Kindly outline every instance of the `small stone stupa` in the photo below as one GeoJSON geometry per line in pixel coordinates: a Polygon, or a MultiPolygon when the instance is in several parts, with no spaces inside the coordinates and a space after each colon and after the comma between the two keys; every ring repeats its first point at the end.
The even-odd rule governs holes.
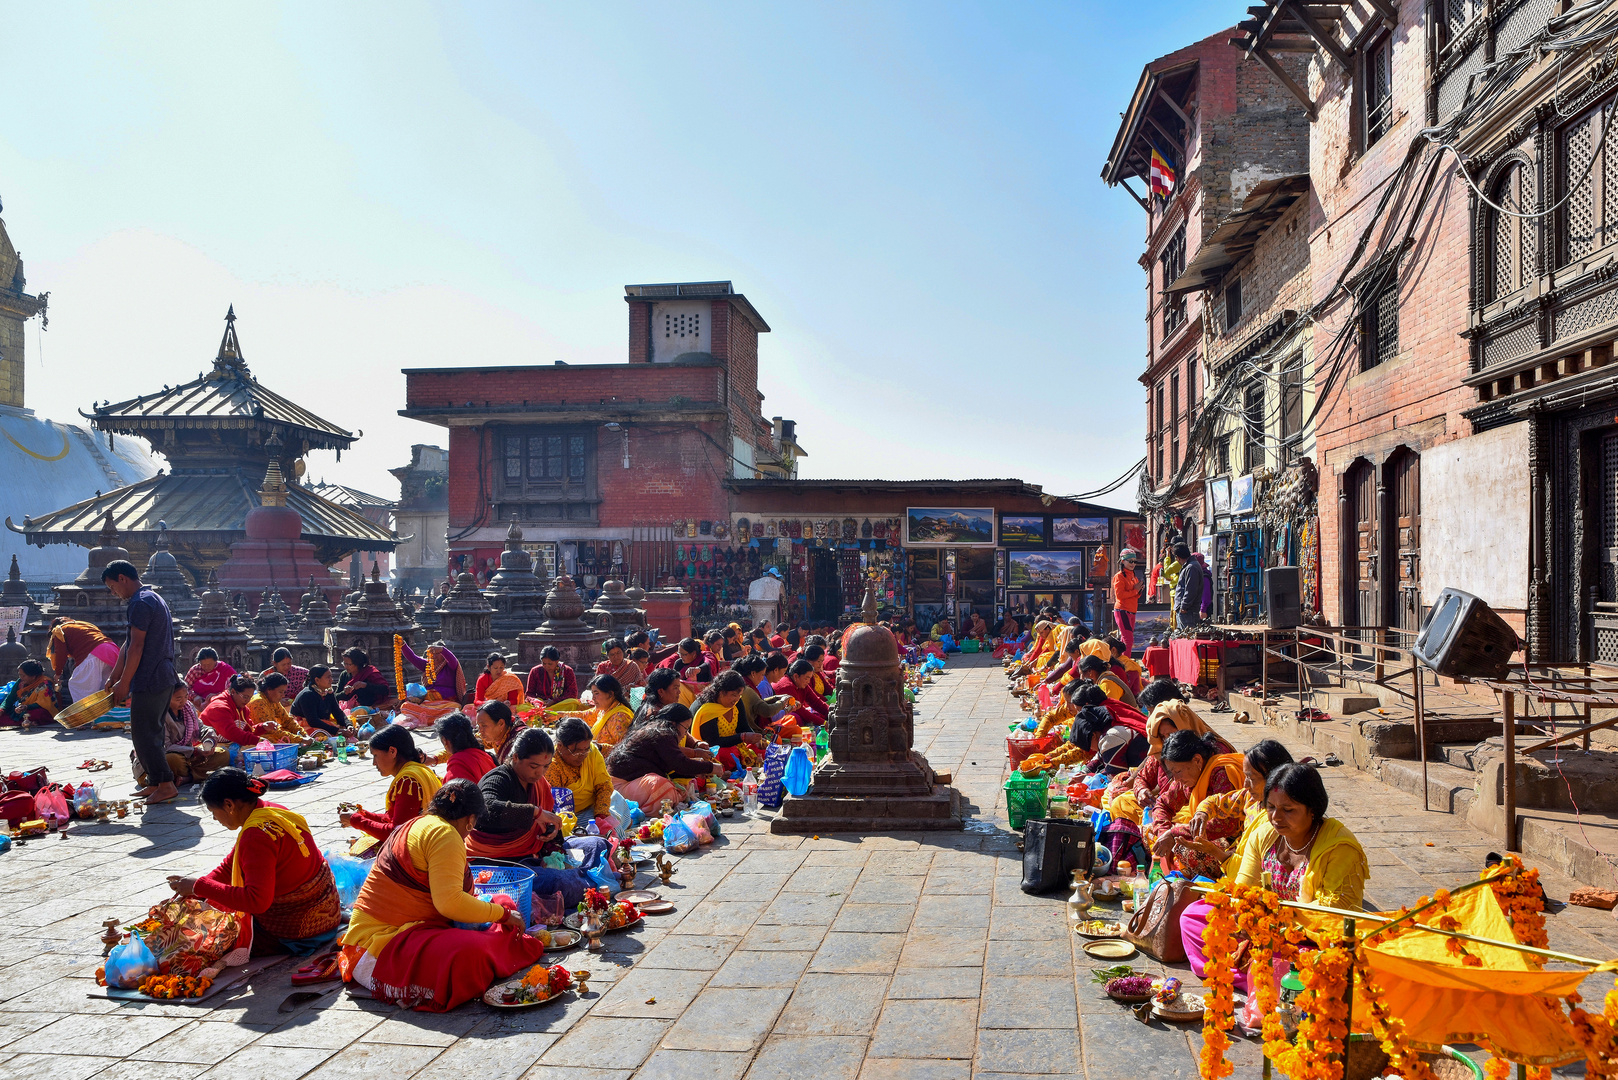
{"type": "Polygon", "coordinates": [[[538,664],[540,652],[544,647],[554,645],[559,649],[563,661],[579,672],[590,672],[601,657],[601,645],[608,635],[607,631],[592,626],[582,618],[586,607],[570,576],[562,573],[555,581],[544,602],[544,620],[537,629],[518,635],[519,667],[530,668],[538,664]]]}
{"type": "Polygon", "coordinates": [[[497,647],[491,632],[492,608],[478,589],[473,575],[464,571],[457,575],[456,582],[438,610],[440,619],[439,636],[445,647],[457,657],[464,669],[477,670],[483,659],[497,647]]]}
{"type": "Polygon", "coordinates": [[[532,556],[521,547],[523,536],[514,516],[508,532],[499,567],[484,589],[484,595],[493,609],[491,628],[492,636],[504,643],[514,641],[522,633],[533,630],[546,618],[547,595],[545,582],[535,571],[532,556]]]}
{"type": "Polygon", "coordinates": [[[110,591],[101,579],[102,570],[113,561],[129,561],[129,551],[119,545],[112,512],[108,511],[99,537],[100,545],[89,552],[86,569],[71,583],[52,587],[57,601],[46,614],[47,620],[59,616],[90,622],[98,627],[110,640],[122,643],[127,635],[127,604],[110,591]]]}
{"type": "Polygon", "coordinates": [[[396,634],[414,645],[415,627],[402,616],[389,594],[387,583],[380,582],[378,565],[373,562],[370,578],[364,582],[362,593],[358,602],[350,606],[345,619],[326,630],[327,662],[335,667],[341,663],[341,654],[348,648],[357,646],[365,650],[371,663],[387,676],[393,672],[394,648],[393,639],[396,634]]]}
{"type": "Polygon", "coordinates": [[[336,623],[326,594],[312,575],[300,606],[298,626],[286,642],[286,647],[292,652],[294,664],[305,667],[315,663],[327,663],[326,630],[336,623]]]}
{"type": "Polygon", "coordinates": [[[221,659],[239,672],[246,672],[250,665],[247,655],[249,636],[237,620],[224,593],[219,586],[216,573],[210,569],[208,579],[199,598],[199,609],[188,626],[176,632],[177,648],[176,668],[184,673],[195,662],[197,650],[203,647],[212,647],[221,659]]]}
{"type": "Polygon", "coordinates": [[[603,582],[601,595],[583,617],[587,620],[613,637],[645,627],[645,614],[627,594],[624,583],[614,578],[603,582]]]}
{"type": "Polygon", "coordinates": [[[157,591],[167,604],[175,623],[188,623],[196,614],[201,603],[171,552],[166,522],[160,521],[153,552],[142,575],[142,582],[157,591]]]}
{"type": "Polygon", "coordinates": [[[285,617],[285,607],[279,601],[279,596],[275,589],[267,588],[262,593],[255,616],[249,628],[250,638],[250,652],[255,670],[261,670],[270,666],[274,651],[284,646],[290,634],[285,617]]]}
{"type": "Polygon", "coordinates": [[[17,556],[13,553],[7,579],[0,586],[0,608],[25,608],[29,611],[25,619],[25,626],[39,621],[41,617],[41,608],[28,591],[26,582],[22,579],[17,556]]]}
{"type": "Polygon", "coordinates": [[[23,644],[18,642],[14,628],[8,626],[6,630],[6,642],[0,645],[0,686],[16,678],[18,666],[23,661],[29,658],[29,649],[23,644]]]}
{"type": "Polygon", "coordinates": [[[896,641],[890,631],[878,625],[875,592],[868,587],[864,600],[864,623],[853,625],[843,638],[843,657],[837,673],[836,700],[829,719],[829,754],[817,764],[809,792],[801,797],[787,795],[780,814],[771,822],[772,833],[884,832],[922,830],[957,830],[963,827],[958,791],[940,784],[925,757],[913,750],[913,711],[904,694],[905,684],[896,641]]]}

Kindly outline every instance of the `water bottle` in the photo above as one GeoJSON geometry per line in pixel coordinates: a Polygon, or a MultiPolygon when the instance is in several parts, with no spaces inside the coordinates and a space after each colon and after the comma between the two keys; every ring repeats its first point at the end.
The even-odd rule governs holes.
{"type": "Polygon", "coordinates": [[[812,767],[808,750],[802,741],[790,751],[783,779],[784,785],[789,793],[796,797],[802,797],[810,788],[812,773],[812,767]]]}
{"type": "Polygon", "coordinates": [[[338,761],[344,764],[348,763],[349,753],[349,749],[346,740],[343,736],[339,735],[334,738],[333,743],[338,761]]]}
{"type": "Polygon", "coordinates": [[[829,739],[825,726],[818,729],[815,738],[815,760],[818,762],[821,758],[825,756],[829,749],[829,739]]]}

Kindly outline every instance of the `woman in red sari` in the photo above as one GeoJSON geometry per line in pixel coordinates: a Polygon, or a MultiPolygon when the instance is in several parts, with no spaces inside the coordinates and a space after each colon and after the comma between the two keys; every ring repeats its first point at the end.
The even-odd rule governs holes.
{"type": "Polygon", "coordinates": [[[544,944],[528,934],[516,906],[477,899],[463,841],[485,806],[479,788],[464,780],[453,780],[438,790],[424,815],[394,832],[382,846],[375,865],[358,896],[339,960],[343,979],[363,985],[379,1000],[422,1011],[445,1012],[482,995],[497,980],[509,976],[543,957],[544,944]],[[458,929],[455,923],[492,923],[486,930],[458,929]]]}
{"type": "Polygon", "coordinates": [[[480,746],[472,723],[463,712],[457,711],[441,718],[434,727],[442,746],[451,754],[446,764],[445,782],[463,778],[476,785],[496,764],[494,758],[480,746]]]}
{"type": "Polygon", "coordinates": [[[800,659],[793,662],[788,670],[787,676],[774,683],[773,689],[777,695],[784,695],[793,699],[797,704],[792,708],[799,723],[817,726],[826,724],[829,710],[825,700],[816,694],[811,684],[814,674],[814,667],[808,660],[800,659]]]}
{"type": "MultiPolygon", "coordinates": [[[[392,779],[385,796],[384,812],[378,813],[357,806],[351,811],[340,812],[339,821],[342,826],[355,828],[377,840],[384,840],[398,827],[420,815],[442,782],[427,765],[409,730],[399,725],[389,725],[371,737],[369,747],[374,765],[380,775],[392,779]]],[[[373,850],[371,841],[356,842],[355,855],[373,850]]]]}
{"type": "Polygon", "coordinates": [[[202,877],[169,876],[168,883],[177,895],[199,897],[221,910],[245,915],[236,948],[248,948],[253,956],[287,954],[310,957],[335,943],[341,918],[340,902],[332,872],[316,845],[305,819],[279,805],[263,802],[265,783],[229,766],[212,774],[202,786],[202,800],[215,821],[238,834],[231,852],[215,870],[202,877]]]}

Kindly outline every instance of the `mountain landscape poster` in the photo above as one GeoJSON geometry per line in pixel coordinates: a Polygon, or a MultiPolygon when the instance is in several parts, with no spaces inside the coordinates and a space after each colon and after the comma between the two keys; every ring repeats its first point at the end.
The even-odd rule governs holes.
{"type": "Polygon", "coordinates": [[[907,508],[905,545],[993,546],[995,542],[994,513],[993,508],[907,508]]]}
{"type": "Polygon", "coordinates": [[[1085,579],[1086,551],[1059,552],[1019,551],[1010,553],[1010,588],[1042,588],[1083,586],[1085,579]]]}
{"type": "Polygon", "coordinates": [[[1000,527],[1000,542],[1004,544],[1025,545],[1044,545],[1044,516],[1020,516],[1007,514],[1001,516],[1000,527]]]}
{"type": "Polygon", "coordinates": [[[1110,519],[1103,517],[1052,517],[1052,542],[1058,544],[1091,543],[1106,543],[1110,541],[1110,519]]]}

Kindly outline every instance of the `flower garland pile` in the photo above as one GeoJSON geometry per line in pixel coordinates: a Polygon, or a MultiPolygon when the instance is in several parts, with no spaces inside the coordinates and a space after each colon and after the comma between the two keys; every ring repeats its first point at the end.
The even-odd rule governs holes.
{"type": "MultiPolygon", "coordinates": [[[[1514,854],[1507,854],[1501,866],[1501,873],[1490,881],[1490,886],[1507,917],[1511,920],[1514,936],[1519,943],[1540,948],[1549,947],[1543,911],[1543,891],[1540,885],[1538,869],[1526,869],[1520,857],[1514,854]]],[[[1543,968],[1544,960],[1531,954],[1523,954],[1534,968],[1543,968]]]]}
{"type": "Polygon", "coordinates": [[[1606,994],[1603,1013],[1592,1015],[1578,1007],[1583,998],[1575,992],[1564,999],[1569,1008],[1569,1022],[1575,1039],[1586,1055],[1586,1076],[1594,1080],[1609,1080],[1618,1076],[1618,988],[1606,994]]]}
{"type": "Polygon", "coordinates": [[[403,658],[403,649],[405,642],[402,636],[396,634],[393,639],[394,651],[394,667],[397,695],[401,702],[405,697],[405,682],[403,658]]]}

